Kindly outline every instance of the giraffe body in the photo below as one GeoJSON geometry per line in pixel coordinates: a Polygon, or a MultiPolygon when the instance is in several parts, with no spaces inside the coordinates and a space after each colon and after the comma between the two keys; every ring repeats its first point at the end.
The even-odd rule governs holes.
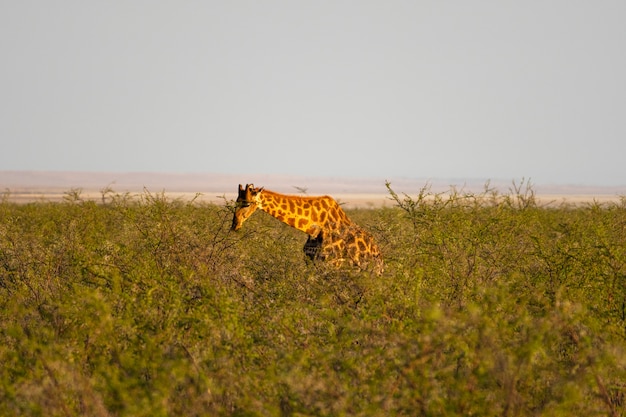
{"type": "Polygon", "coordinates": [[[261,188],[255,188],[251,183],[244,188],[240,183],[236,210],[233,219],[232,230],[239,230],[244,222],[259,208],[279,220],[309,235],[303,251],[312,259],[330,260],[334,265],[339,265],[347,261],[364,269],[371,261],[376,272],[381,273],[383,265],[380,251],[370,234],[352,222],[334,199],[328,196],[314,197],[293,196],[281,194],[261,188]]]}

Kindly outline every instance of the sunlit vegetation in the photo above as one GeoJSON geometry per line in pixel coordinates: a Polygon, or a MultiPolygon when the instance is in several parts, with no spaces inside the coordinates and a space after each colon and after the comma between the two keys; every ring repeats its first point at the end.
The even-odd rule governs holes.
{"type": "Polygon", "coordinates": [[[67,193],[65,202],[20,204],[0,201],[0,415],[47,416],[355,415],[608,416],[626,415],[626,198],[615,204],[547,207],[538,205],[531,187],[521,183],[503,195],[488,188],[480,194],[457,192],[434,194],[426,187],[417,195],[404,195],[388,185],[390,202],[387,208],[348,210],[348,216],[375,235],[386,259],[383,277],[351,269],[334,270],[322,264],[307,262],[302,247],[307,236],[263,214],[252,217],[240,232],[229,232],[233,202],[216,205],[168,199],[163,194],[121,195],[107,188],[99,202],[82,201],[79,189],[67,193]]]}

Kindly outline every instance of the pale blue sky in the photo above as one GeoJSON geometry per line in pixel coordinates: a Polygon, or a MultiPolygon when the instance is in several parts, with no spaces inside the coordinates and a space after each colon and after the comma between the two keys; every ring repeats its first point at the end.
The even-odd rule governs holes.
{"type": "Polygon", "coordinates": [[[600,185],[625,185],[626,177],[626,2],[561,0],[487,1],[86,1],[0,0],[0,170],[57,170],[255,173],[328,176],[509,179],[530,178],[536,184],[565,183],[600,185]]]}

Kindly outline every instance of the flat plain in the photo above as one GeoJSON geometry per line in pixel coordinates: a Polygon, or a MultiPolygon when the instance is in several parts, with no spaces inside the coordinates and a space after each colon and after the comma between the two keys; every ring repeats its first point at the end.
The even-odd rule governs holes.
{"type": "MultiPolygon", "coordinates": [[[[0,171],[0,189],[8,200],[14,202],[61,201],[68,192],[80,192],[83,199],[101,201],[104,190],[139,195],[146,191],[165,194],[172,198],[218,203],[226,198],[236,198],[237,185],[250,183],[287,194],[330,195],[351,208],[381,207],[391,204],[385,185],[387,180],[400,192],[414,195],[427,186],[432,193],[448,193],[452,190],[459,192],[481,193],[488,186],[502,194],[512,190],[514,180],[495,180],[482,179],[470,180],[414,178],[361,178],[339,177],[311,177],[280,175],[231,175],[208,173],[95,172],[0,171]]],[[[536,199],[542,204],[558,205],[565,202],[573,204],[617,202],[626,192],[626,185],[609,187],[566,185],[533,185],[536,199]]]]}

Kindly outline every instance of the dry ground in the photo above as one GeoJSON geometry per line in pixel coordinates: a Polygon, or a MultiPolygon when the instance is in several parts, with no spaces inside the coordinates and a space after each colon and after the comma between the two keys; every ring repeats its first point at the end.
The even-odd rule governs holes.
{"type": "MultiPolygon", "coordinates": [[[[228,175],[205,173],[176,174],[162,173],[55,172],[18,171],[0,171],[0,190],[8,201],[23,203],[42,201],[61,201],[71,192],[80,192],[81,199],[101,201],[105,190],[121,194],[139,195],[147,191],[154,193],[164,192],[169,198],[217,203],[236,198],[237,184],[253,183],[282,193],[297,194],[304,191],[309,195],[330,195],[349,208],[372,208],[392,205],[385,187],[385,181],[390,180],[395,191],[415,196],[426,186],[434,193],[447,193],[453,188],[460,192],[483,193],[486,184],[504,194],[510,191],[514,181],[492,181],[479,179],[471,181],[450,179],[444,180],[400,178],[360,178],[308,177],[277,175],[228,175]]],[[[626,187],[596,187],[569,185],[533,185],[533,189],[540,204],[544,205],[599,203],[617,202],[626,194],[626,187]]]]}

